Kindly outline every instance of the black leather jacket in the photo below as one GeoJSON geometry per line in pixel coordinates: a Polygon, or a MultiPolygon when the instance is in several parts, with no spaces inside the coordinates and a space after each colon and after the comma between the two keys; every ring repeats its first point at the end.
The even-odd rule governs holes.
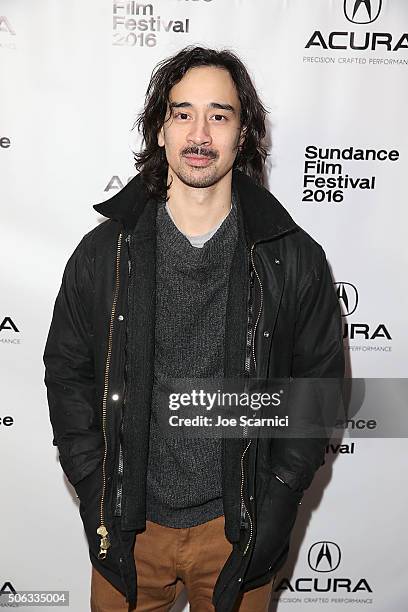
{"type": "MultiPolygon", "coordinates": [[[[134,604],[136,597],[136,570],[133,558],[134,539],[145,526],[145,483],[149,411],[154,359],[155,211],[138,174],[119,194],[94,208],[109,219],[84,236],[67,263],[56,302],[44,355],[45,373],[51,422],[62,468],[77,492],[92,564],[134,604]],[[127,350],[129,333],[140,350],[131,356],[127,350]],[[139,316],[127,319],[130,306],[139,316]]],[[[340,310],[323,248],[295,223],[274,196],[238,170],[233,171],[232,184],[239,201],[240,242],[244,256],[237,260],[227,302],[226,345],[232,355],[238,345],[244,358],[242,374],[259,378],[343,378],[344,362],[340,310]],[[240,284],[248,294],[244,303],[235,292],[240,284]]],[[[284,563],[288,552],[290,535],[304,490],[309,486],[324,457],[325,439],[250,438],[245,440],[224,438],[222,455],[225,532],[234,549],[221,571],[214,589],[213,602],[217,612],[230,612],[239,593],[266,583],[284,563]]],[[[226,361],[228,375],[239,375],[226,361]]]]}

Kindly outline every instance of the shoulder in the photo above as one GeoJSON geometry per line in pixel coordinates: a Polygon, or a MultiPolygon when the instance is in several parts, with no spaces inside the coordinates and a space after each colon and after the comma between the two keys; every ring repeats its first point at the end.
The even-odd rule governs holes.
{"type": "Polygon", "coordinates": [[[263,241],[259,246],[272,256],[279,254],[288,269],[295,270],[303,276],[313,270],[321,269],[326,263],[326,253],[323,246],[308,232],[297,224],[292,229],[274,239],[263,241]]]}
{"type": "Polygon", "coordinates": [[[115,259],[115,255],[117,240],[119,233],[119,224],[111,219],[103,222],[85,234],[72,252],[66,263],[63,275],[63,282],[67,287],[72,285],[81,288],[89,287],[92,283],[96,272],[101,266],[111,265],[115,259]]]}
{"type": "Polygon", "coordinates": [[[79,256],[84,256],[90,259],[103,255],[104,253],[108,254],[116,244],[120,232],[119,223],[113,220],[109,219],[100,223],[94,228],[84,235],[78,244],[73,254],[79,256]]]}
{"type": "Polygon", "coordinates": [[[287,241],[291,248],[295,249],[300,254],[308,259],[309,262],[313,261],[317,263],[321,261],[325,256],[325,252],[323,246],[310,234],[299,225],[297,230],[287,236],[287,241]]]}

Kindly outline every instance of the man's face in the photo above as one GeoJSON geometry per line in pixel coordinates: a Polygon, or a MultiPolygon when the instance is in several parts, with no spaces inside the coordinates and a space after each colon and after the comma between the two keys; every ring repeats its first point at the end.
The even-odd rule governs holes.
{"type": "Polygon", "coordinates": [[[237,146],[242,143],[240,120],[240,103],[234,83],[228,71],[219,67],[208,66],[191,68],[170,91],[166,120],[158,135],[158,144],[165,147],[170,174],[174,174],[186,185],[196,188],[205,188],[215,184],[231,170],[237,153],[237,146]]]}

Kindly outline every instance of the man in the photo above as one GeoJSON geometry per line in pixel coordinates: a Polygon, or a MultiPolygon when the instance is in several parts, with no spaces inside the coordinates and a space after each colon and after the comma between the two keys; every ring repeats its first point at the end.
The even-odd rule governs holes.
{"type": "Polygon", "coordinates": [[[344,366],[340,312],[323,249],[297,224],[263,184],[265,112],[243,63],[231,52],[189,46],[158,65],[151,78],[138,126],[144,138],[144,150],[135,156],[138,174],[120,193],[94,208],[109,219],[84,237],[67,263],[55,308],[44,357],[51,422],[62,468],[77,492],[92,561],[91,608],[94,612],[130,610],[169,610],[184,584],[192,611],[267,611],[273,578],[287,557],[289,540],[301,498],[323,460],[325,440],[263,437],[172,439],[160,429],[160,385],[171,379],[198,378],[342,378],[344,366]]]}

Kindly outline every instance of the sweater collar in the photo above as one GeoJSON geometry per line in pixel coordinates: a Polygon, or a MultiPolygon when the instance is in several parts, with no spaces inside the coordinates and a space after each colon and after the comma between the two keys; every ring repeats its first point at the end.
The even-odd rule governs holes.
{"type": "MultiPolygon", "coordinates": [[[[288,232],[299,228],[285,208],[280,203],[267,189],[256,184],[254,180],[239,170],[234,169],[232,176],[232,189],[235,189],[239,199],[246,236],[250,244],[272,239],[288,232]]],[[[104,202],[92,206],[96,211],[106,217],[119,221],[123,226],[125,230],[132,231],[136,226],[143,210],[148,202],[153,203],[144,185],[141,174],[138,174],[119,192],[104,202]]]]}

